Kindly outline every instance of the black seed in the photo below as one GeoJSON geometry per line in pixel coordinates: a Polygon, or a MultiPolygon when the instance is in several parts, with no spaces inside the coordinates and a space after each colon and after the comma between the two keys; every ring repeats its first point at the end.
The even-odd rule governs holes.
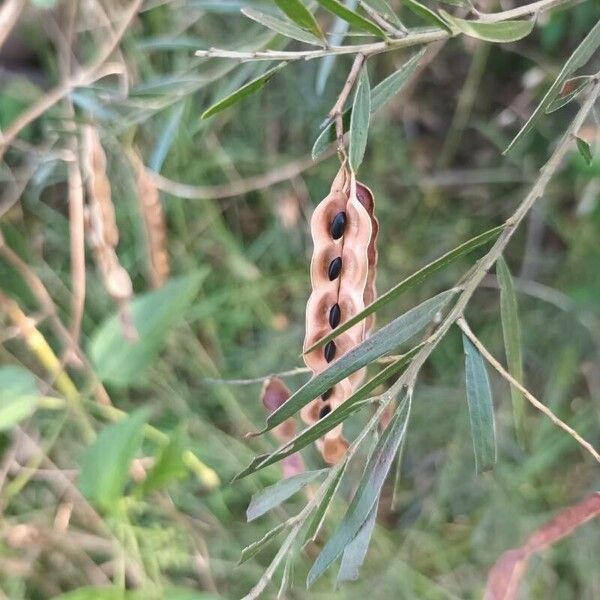
{"type": "Polygon", "coordinates": [[[338,302],[331,307],[329,314],[329,323],[332,328],[336,328],[339,324],[341,317],[341,310],[338,302]]]}
{"type": "Polygon", "coordinates": [[[329,388],[328,390],[321,395],[321,397],[323,401],[327,401],[331,395],[333,391],[333,388],[329,388]]]}
{"type": "Polygon", "coordinates": [[[342,265],[342,261],[341,257],[337,257],[329,263],[328,272],[328,276],[330,281],[332,281],[338,277],[341,271],[342,265]]]}
{"type": "Polygon", "coordinates": [[[334,359],[336,351],[336,346],[334,341],[330,341],[325,345],[324,352],[324,356],[326,360],[328,363],[332,361],[334,359]]]}
{"type": "Polygon", "coordinates": [[[333,239],[336,240],[340,238],[344,234],[346,223],[346,214],[343,210],[334,217],[330,229],[330,233],[333,239]]]}
{"type": "Polygon", "coordinates": [[[326,405],[322,407],[319,413],[319,419],[321,419],[323,418],[331,412],[331,407],[328,405],[326,405]]]}

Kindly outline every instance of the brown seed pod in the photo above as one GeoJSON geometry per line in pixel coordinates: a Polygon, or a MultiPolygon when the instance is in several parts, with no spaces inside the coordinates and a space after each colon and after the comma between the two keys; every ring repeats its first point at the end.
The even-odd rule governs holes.
{"type": "Polygon", "coordinates": [[[163,285],[168,277],[170,268],[166,242],[166,226],[164,213],[158,190],[152,179],[149,175],[138,153],[132,152],[131,159],[136,172],[138,203],[143,220],[148,250],[149,270],[152,286],[157,288],[163,285]]]}
{"type": "MultiPolygon", "coordinates": [[[[305,350],[341,323],[360,312],[375,296],[375,269],[377,260],[376,239],[379,224],[374,216],[374,199],[369,189],[356,181],[355,176],[343,165],[333,182],[329,195],[316,207],[311,220],[311,231],[314,247],[311,269],[312,292],[306,307],[306,334],[304,344],[305,350]]],[[[360,343],[372,326],[372,321],[358,323],[329,343],[304,355],[305,364],[316,374],[327,368],[328,364],[360,343]]],[[[313,424],[336,408],[350,396],[363,378],[364,369],[341,381],[320,397],[303,408],[301,415],[306,424],[313,424]]],[[[348,445],[341,435],[342,425],[327,433],[317,445],[326,462],[334,463],[344,455],[348,445]]]]}
{"type": "MultiPolygon", "coordinates": [[[[263,405],[268,413],[273,412],[286,402],[291,395],[290,391],[282,380],[276,377],[265,379],[260,395],[263,405]]],[[[302,472],[305,470],[303,460],[299,453],[295,453],[283,459],[282,465],[284,479],[302,472]]],[[[293,418],[289,418],[278,426],[272,430],[272,435],[279,441],[283,443],[292,439],[296,433],[296,425],[293,418]]]]}
{"type": "Polygon", "coordinates": [[[87,195],[86,218],[86,230],[88,242],[93,251],[96,265],[102,277],[105,288],[113,299],[121,303],[131,298],[133,290],[130,278],[126,270],[120,265],[116,252],[119,236],[111,194],[111,188],[106,172],[106,156],[96,129],[91,126],[85,126],[83,134],[83,153],[82,162],[86,178],[87,195]]]}

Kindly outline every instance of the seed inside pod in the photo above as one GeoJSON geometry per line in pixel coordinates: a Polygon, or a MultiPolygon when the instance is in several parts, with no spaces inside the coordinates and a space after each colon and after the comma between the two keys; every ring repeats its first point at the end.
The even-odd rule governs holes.
{"type": "Polygon", "coordinates": [[[340,211],[334,218],[331,224],[330,231],[331,236],[335,240],[339,239],[344,233],[346,225],[346,214],[344,211],[340,211]]]}
{"type": "Polygon", "coordinates": [[[331,307],[329,314],[329,323],[332,329],[338,327],[341,317],[341,310],[338,302],[331,307]]]}
{"type": "Polygon", "coordinates": [[[326,404],[328,405],[323,406],[320,411],[319,414],[319,419],[321,419],[331,412],[331,408],[330,405],[326,404]]]}
{"type": "Polygon", "coordinates": [[[336,351],[336,346],[334,341],[330,341],[325,345],[324,352],[324,356],[327,362],[331,362],[334,359],[336,351]]]}
{"type": "Polygon", "coordinates": [[[328,272],[328,276],[330,281],[332,281],[338,277],[341,271],[342,265],[342,261],[341,257],[337,257],[329,263],[328,272]]]}
{"type": "Polygon", "coordinates": [[[328,390],[321,395],[321,399],[324,401],[327,401],[333,392],[333,388],[329,388],[328,390]]]}

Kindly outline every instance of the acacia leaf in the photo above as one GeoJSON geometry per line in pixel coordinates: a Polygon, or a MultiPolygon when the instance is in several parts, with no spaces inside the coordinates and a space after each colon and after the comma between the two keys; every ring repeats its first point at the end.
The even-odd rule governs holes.
{"type": "Polygon", "coordinates": [[[496,462],[496,446],[494,414],[491,389],[489,380],[483,357],[467,336],[463,333],[463,344],[465,356],[465,370],[467,398],[477,474],[492,469],[496,462]]]}

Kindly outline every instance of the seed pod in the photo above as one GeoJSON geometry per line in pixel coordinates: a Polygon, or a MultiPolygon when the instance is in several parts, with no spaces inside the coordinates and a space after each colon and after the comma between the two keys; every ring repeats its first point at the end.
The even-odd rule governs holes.
{"type": "MultiPolygon", "coordinates": [[[[260,394],[263,405],[268,413],[273,412],[286,402],[291,395],[290,391],[281,379],[274,377],[265,380],[260,394]]],[[[283,459],[282,464],[283,476],[286,478],[299,474],[305,470],[304,464],[301,455],[297,452],[283,459]]],[[[273,435],[278,441],[283,443],[287,442],[293,438],[296,432],[296,425],[293,418],[289,418],[271,431],[273,435]]]]}
{"type": "MultiPolygon", "coordinates": [[[[106,290],[115,301],[122,304],[131,298],[133,290],[130,278],[127,272],[120,264],[116,252],[119,236],[111,194],[111,188],[106,172],[106,156],[96,129],[91,126],[86,126],[83,133],[83,153],[82,162],[86,177],[87,197],[88,203],[85,210],[86,224],[86,231],[89,244],[93,251],[95,262],[100,273],[106,290]]],[[[126,337],[132,337],[134,333],[130,330],[126,337]]]]}
{"type": "MultiPolygon", "coordinates": [[[[373,232],[377,233],[377,222],[373,214],[374,204],[372,195],[366,187],[356,182],[355,177],[343,165],[334,180],[329,194],[316,208],[311,219],[311,231],[314,247],[311,269],[312,292],[306,307],[306,335],[304,343],[305,350],[341,323],[361,311],[374,293],[374,275],[371,270],[375,265],[377,256],[373,232]]],[[[365,338],[365,322],[360,322],[325,345],[304,355],[305,364],[316,374],[327,368],[328,364],[359,344],[365,338]]],[[[353,393],[363,376],[364,370],[353,374],[340,382],[302,409],[301,415],[306,424],[313,424],[335,409],[353,393]]],[[[345,452],[348,444],[341,435],[342,429],[341,424],[318,441],[317,446],[326,462],[335,463],[345,452]]]]}
{"type": "Polygon", "coordinates": [[[170,268],[166,240],[166,226],[164,213],[157,188],[147,171],[138,153],[132,152],[130,156],[136,172],[138,204],[142,216],[147,244],[148,264],[148,270],[153,288],[162,287],[169,275],[170,268]]]}

